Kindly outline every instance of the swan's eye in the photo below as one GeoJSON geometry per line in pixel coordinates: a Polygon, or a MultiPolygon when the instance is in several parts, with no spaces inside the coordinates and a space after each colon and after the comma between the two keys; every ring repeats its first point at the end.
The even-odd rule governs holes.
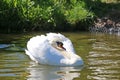
{"type": "Polygon", "coordinates": [[[58,46],[59,44],[61,43],[57,41],[58,42],[56,42],[58,46]]]}
{"type": "Polygon", "coordinates": [[[58,41],[57,42],[56,41],[57,45],[61,45],[62,47],[63,43],[58,41]]]}

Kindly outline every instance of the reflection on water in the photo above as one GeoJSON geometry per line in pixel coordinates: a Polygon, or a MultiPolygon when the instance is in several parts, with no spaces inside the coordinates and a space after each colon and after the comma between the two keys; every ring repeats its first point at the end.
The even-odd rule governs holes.
{"type": "MultiPolygon", "coordinates": [[[[99,34],[79,33],[64,33],[66,36],[72,40],[73,44],[78,55],[80,55],[83,59],[85,63],[84,67],[59,67],[51,66],[36,64],[36,63],[31,61],[27,55],[26,56],[24,50],[26,47],[26,43],[33,35],[37,35],[35,34],[17,35],[1,35],[0,33],[0,80],[120,80],[120,36],[114,35],[103,34],[99,34]]],[[[37,34],[41,34],[39,33],[38,33],[37,34]]]]}
{"type": "Polygon", "coordinates": [[[72,79],[76,78],[80,77],[80,73],[79,72],[81,71],[82,67],[62,67],[54,66],[40,65],[33,62],[31,62],[31,64],[29,68],[26,69],[30,72],[30,75],[29,75],[27,80],[74,80],[72,79]]]}
{"type": "Polygon", "coordinates": [[[88,76],[88,79],[93,80],[119,80],[120,78],[120,38],[119,40],[117,36],[116,39],[113,35],[114,38],[111,38],[111,36],[106,36],[105,38],[104,34],[100,39],[100,37],[98,38],[97,36],[96,40],[97,39],[93,45],[92,43],[92,48],[93,50],[89,52],[88,59],[88,65],[89,65],[88,69],[92,71],[91,72],[88,76]]]}
{"type": "Polygon", "coordinates": [[[10,46],[10,44],[0,44],[0,48],[3,49],[1,48],[6,48],[10,46]]]}
{"type": "Polygon", "coordinates": [[[26,76],[27,74],[25,71],[25,67],[27,66],[26,59],[28,57],[24,57],[26,56],[22,53],[16,52],[8,52],[10,51],[5,52],[0,50],[0,80],[14,80],[21,79],[21,80],[25,78],[25,74],[26,76]]]}

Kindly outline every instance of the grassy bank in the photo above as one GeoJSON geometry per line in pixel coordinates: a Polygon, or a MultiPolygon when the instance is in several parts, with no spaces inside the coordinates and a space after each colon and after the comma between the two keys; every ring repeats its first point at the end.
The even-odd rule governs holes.
{"type": "Polygon", "coordinates": [[[104,12],[105,13],[110,11],[108,10],[115,9],[119,9],[119,4],[117,0],[115,0],[111,2],[110,3],[104,0],[65,0],[0,0],[0,32],[16,32],[35,31],[57,31],[66,31],[83,30],[87,30],[89,26],[90,25],[91,25],[95,17],[102,16],[104,12]]]}

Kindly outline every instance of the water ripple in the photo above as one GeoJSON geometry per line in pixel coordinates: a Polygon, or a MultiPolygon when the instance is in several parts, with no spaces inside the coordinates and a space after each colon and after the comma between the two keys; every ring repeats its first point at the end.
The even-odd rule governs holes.
{"type": "Polygon", "coordinates": [[[88,57],[87,55],[88,61],[88,67],[89,65],[88,69],[92,72],[87,76],[88,79],[93,80],[119,80],[120,78],[119,74],[120,76],[120,50],[118,46],[120,45],[118,44],[111,45],[114,43],[110,43],[103,41],[99,41],[97,42],[96,42],[92,45],[93,49],[94,50],[90,51],[88,57]]]}

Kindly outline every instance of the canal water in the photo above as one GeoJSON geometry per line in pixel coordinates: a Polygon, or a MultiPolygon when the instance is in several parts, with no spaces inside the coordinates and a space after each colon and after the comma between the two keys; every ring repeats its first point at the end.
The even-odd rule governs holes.
{"type": "Polygon", "coordinates": [[[0,80],[120,80],[120,36],[118,35],[112,34],[92,33],[73,33],[67,32],[69,33],[61,33],[63,34],[71,40],[73,44],[77,54],[82,57],[84,61],[84,65],[83,66],[75,67],[64,67],[52,66],[37,64],[31,60],[29,58],[25,53],[26,45],[27,41],[32,37],[36,35],[40,35],[45,33],[37,33],[17,34],[0,34],[0,80]]]}

